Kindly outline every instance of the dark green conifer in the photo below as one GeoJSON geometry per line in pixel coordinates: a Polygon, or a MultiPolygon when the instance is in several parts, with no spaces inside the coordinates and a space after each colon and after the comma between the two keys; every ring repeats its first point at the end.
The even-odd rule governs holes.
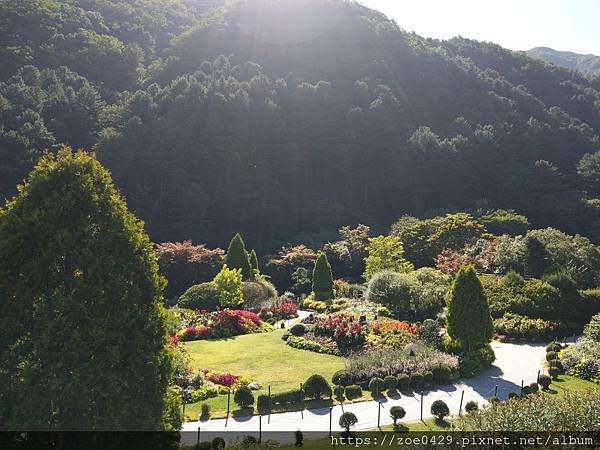
{"type": "Polygon", "coordinates": [[[225,263],[229,269],[241,269],[244,282],[245,281],[253,279],[253,272],[248,254],[246,250],[244,241],[240,234],[237,232],[230,242],[226,255],[225,263]]]}
{"type": "Polygon", "coordinates": [[[457,273],[454,279],[450,294],[447,316],[447,330],[451,338],[457,341],[468,350],[475,349],[490,342],[493,331],[493,326],[487,299],[480,281],[473,266],[469,265],[461,268],[457,273]]]}
{"type": "Polygon", "coordinates": [[[312,283],[313,291],[317,300],[330,300],[333,296],[333,278],[330,264],[325,253],[321,252],[319,255],[314,266],[312,283]]]}

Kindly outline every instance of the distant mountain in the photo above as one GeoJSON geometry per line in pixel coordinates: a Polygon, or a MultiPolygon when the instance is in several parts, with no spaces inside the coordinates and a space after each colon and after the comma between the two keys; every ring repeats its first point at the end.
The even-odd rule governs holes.
{"type": "Polygon", "coordinates": [[[584,55],[566,51],[559,51],[546,47],[536,47],[526,52],[529,56],[540,59],[558,66],[579,71],[580,72],[585,75],[600,75],[600,56],[590,54],[584,55]]]}

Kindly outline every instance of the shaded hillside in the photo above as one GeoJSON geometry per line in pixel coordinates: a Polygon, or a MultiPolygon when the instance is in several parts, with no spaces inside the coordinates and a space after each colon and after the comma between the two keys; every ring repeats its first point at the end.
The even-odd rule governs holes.
{"type": "Polygon", "coordinates": [[[587,76],[600,75],[600,56],[589,54],[582,54],[566,51],[559,51],[546,47],[537,47],[527,51],[527,54],[532,57],[540,59],[558,66],[573,70],[576,70],[587,76]]]}
{"type": "MultiPolygon", "coordinates": [[[[156,240],[193,239],[221,246],[234,231],[240,231],[257,246],[270,249],[284,242],[328,239],[342,224],[363,222],[383,229],[403,213],[424,214],[434,210],[469,209],[481,204],[515,209],[529,216],[535,226],[551,225],[596,236],[600,214],[595,203],[588,198],[575,167],[583,155],[600,150],[600,94],[585,78],[497,46],[465,40],[432,41],[407,33],[381,14],[354,3],[338,0],[244,0],[224,2],[212,10],[196,1],[171,1],[170,11],[196,7],[197,12],[157,33],[154,46],[145,51],[128,93],[113,83],[110,90],[101,73],[89,74],[66,58],[60,61],[76,72],[24,69],[0,85],[1,146],[5,194],[43,147],[53,149],[61,142],[95,148],[102,162],[110,168],[119,187],[156,240]],[[84,99],[95,106],[77,112],[84,99]],[[67,85],[77,78],[77,88],[67,85]],[[54,113],[58,103],[63,115],[54,113]],[[72,136],[63,130],[78,130],[72,136]]],[[[36,42],[27,32],[20,39],[36,42]]],[[[138,41],[125,39],[126,47],[138,41]]],[[[91,6],[105,2],[84,1],[91,6]]]]}

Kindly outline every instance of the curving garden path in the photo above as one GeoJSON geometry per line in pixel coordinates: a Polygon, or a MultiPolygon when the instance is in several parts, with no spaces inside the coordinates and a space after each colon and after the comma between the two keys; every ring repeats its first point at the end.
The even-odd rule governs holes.
{"type": "MultiPolygon", "coordinates": [[[[497,385],[499,398],[505,399],[510,392],[520,392],[521,381],[526,385],[537,380],[538,370],[542,370],[545,353],[545,344],[520,344],[493,342],[492,345],[497,359],[492,366],[474,378],[461,380],[454,384],[440,387],[423,394],[423,417],[431,418],[430,407],[434,401],[440,399],[447,403],[453,416],[458,414],[462,392],[464,391],[463,408],[466,401],[473,400],[481,404],[494,394],[497,385]]],[[[329,407],[299,412],[288,412],[271,415],[269,424],[266,415],[262,419],[262,433],[269,432],[267,437],[283,442],[294,442],[293,431],[302,430],[304,435],[313,437],[312,431],[326,437],[329,430],[329,407]]],[[[184,423],[182,431],[196,432],[200,426],[202,440],[209,440],[216,436],[227,437],[228,433],[235,432],[257,435],[259,427],[259,416],[253,416],[184,423]]],[[[352,411],[358,419],[358,424],[352,429],[357,430],[375,429],[377,425],[379,405],[377,401],[367,401],[358,403],[334,406],[332,413],[333,431],[339,431],[338,421],[341,414],[346,411],[352,411]]],[[[418,394],[383,399],[381,406],[381,425],[392,424],[388,409],[396,405],[402,406],[407,412],[402,422],[412,422],[420,420],[421,408],[421,400],[418,394]]],[[[197,433],[182,433],[182,440],[195,442],[197,433]]]]}

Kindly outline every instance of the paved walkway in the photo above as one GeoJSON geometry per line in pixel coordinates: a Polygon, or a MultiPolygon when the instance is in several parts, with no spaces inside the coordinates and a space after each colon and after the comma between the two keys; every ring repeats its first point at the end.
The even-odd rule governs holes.
{"type": "MultiPolygon", "coordinates": [[[[434,401],[440,399],[447,403],[452,415],[458,414],[462,392],[464,391],[463,407],[471,399],[482,405],[490,397],[494,395],[495,386],[498,385],[498,396],[504,400],[510,392],[520,392],[521,380],[526,385],[537,380],[538,370],[542,369],[545,353],[545,344],[514,344],[494,342],[492,345],[497,359],[490,368],[474,378],[461,380],[455,384],[439,387],[433,391],[425,392],[423,399],[423,417],[431,417],[430,408],[434,401]]],[[[329,432],[329,407],[314,410],[299,412],[290,412],[271,415],[269,424],[265,415],[262,420],[262,432],[277,432],[277,434],[269,434],[269,438],[275,439],[281,442],[293,442],[293,431],[300,430],[305,432],[329,432]]],[[[259,426],[259,416],[212,420],[204,422],[186,422],[183,426],[183,431],[197,431],[200,426],[203,441],[219,435],[225,436],[225,432],[240,432],[257,435],[259,426]]],[[[375,429],[377,425],[379,404],[374,400],[365,402],[334,406],[332,413],[333,431],[340,431],[338,422],[342,412],[349,411],[354,413],[358,419],[358,424],[352,429],[357,430],[375,429]]],[[[401,405],[407,412],[402,422],[412,422],[420,420],[421,402],[418,394],[400,396],[396,398],[385,398],[381,404],[381,425],[392,424],[389,414],[390,406],[401,405]]],[[[196,440],[192,433],[183,433],[183,440],[196,440]]]]}

